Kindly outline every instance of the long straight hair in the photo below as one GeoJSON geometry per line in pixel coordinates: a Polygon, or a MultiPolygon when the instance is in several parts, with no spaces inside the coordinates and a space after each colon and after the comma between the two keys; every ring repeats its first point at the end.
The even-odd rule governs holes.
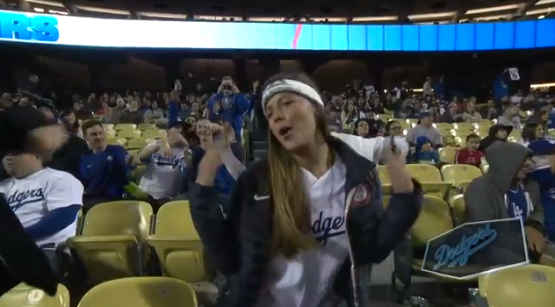
{"type": "MultiPolygon", "coordinates": [[[[269,177],[273,209],[272,226],[272,245],[270,252],[272,256],[280,255],[290,259],[302,250],[313,249],[318,245],[311,232],[311,211],[300,166],[294,159],[291,153],[287,151],[269,129],[269,148],[268,152],[269,162],[269,177]]],[[[315,84],[309,77],[302,73],[283,73],[270,78],[267,82],[265,87],[276,80],[285,79],[300,81],[318,90],[315,84]]],[[[324,108],[318,105],[315,113],[316,129],[327,142],[331,136],[325,118],[324,108]]]]}

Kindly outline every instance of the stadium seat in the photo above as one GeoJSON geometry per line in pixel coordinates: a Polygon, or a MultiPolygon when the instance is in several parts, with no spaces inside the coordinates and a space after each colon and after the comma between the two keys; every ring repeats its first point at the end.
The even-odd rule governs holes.
{"type": "Polygon", "coordinates": [[[143,124],[139,124],[137,128],[140,130],[156,129],[157,128],[155,124],[151,123],[141,123],[143,124]]]}
{"type": "Polygon", "coordinates": [[[149,245],[153,247],[157,255],[163,275],[179,279],[191,283],[195,283],[211,281],[215,277],[213,271],[209,269],[204,254],[201,241],[195,228],[190,214],[189,201],[174,201],[164,204],[158,211],[154,227],[154,234],[150,236],[148,241],[149,245]]]}
{"type": "Polygon", "coordinates": [[[127,140],[123,138],[113,137],[107,137],[106,140],[107,144],[110,145],[117,145],[124,146],[127,144],[127,140]]]}
{"type": "Polygon", "coordinates": [[[390,184],[390,178],[389,173],[385,165],[378,165],[377,168],[379,178],[382,184],[390,184]]]}
{"type": "Polygon", "coordinates": [[[74,250],[85,267],[90,281],[97,283],[118,278],[141,275],[145,260],[144,254],[147,249],[143,246],[149,234],[153,210],[151,206],[145,202],[124,200],[97,204],[85,215],[82,233],[68,240],[68,246],[74,250]]]}
{"type": "Polygon", "coordinates": [[[105,129],[104,131],[106,136],[109,137],[116,137],[117,133],[115,130],[111,129],[105,129]]]}
{"type": "Polygon", "coordinates": [[[442,135],[443,143],[446,146],[455,146],[457,145],[455,139],[453,135],[442,135]]]}
{"type": "Polygon", "coordinates": [[[190,284],[176,279],[164,277],[131,277],[105,282],[94,287],[85,294],[79,303],[77,307],[103,307],[123,306],[144,307],[197,307],[198,305],[196,296],[193,288],[190,284]]]}
{"type": "Polygon", "coordinates": [[[458,148],[450,147],[444,147],[439,149],[439,153],[441,161],[442,162],[447,164],[451,164],[455,163],[455,157],[459,149],[458,148]]]}
{"type": "Polygon", "coordinates": [[[127,130],[135,130],[137,129],[137,125],[133,124],[127,124],[121,123],[123,124],[118,124],[113,128],[118,131],[127,130]]]}
{"type": "Polygon", "coordinates": [[[117,137],[122,138],[130,139],[140,137],[141,135],[141,131],[139,130],[121,130],[117,132],[117,137]]]}
{"type": "Polygon", "coordinates": [[[449,130],[453,129],[452,125],[448,123],[434,123],[435,128],[441,131],[444,130],[449,130]]]}
{"type": "Polygon", "coordinates": [[[143,136],[144,138],[155,139],[165,139],[167,134],[167,133],[165,130],[161,129],[149,129],[143,131],[143,136]]]}
{"type": "Polygon", "coordinates": [[[456,225],[460,225],[464,223],[465,221],[465,209],[464,196],[463,194],[460,194],[453,196],[450,201],[450,205],[453,209],[454,216],[456,223],[456,225]]]}
{"type": "Polygon", "coordinates": [[[472,165],[460,164],[448,164],[450,165],[445,165],[441,167],[441,173],[443,177],[444,181],[449,182],[455,187],[459,188],[459,185],[461,182],[468,181],[468,182],[478,177],[482,176],[482,173],[480,169],[472,165]]]}
{"type": "Polygon", "coordinates": [[[20,307],[25,306],[48,307],[70,307],[70,294],[68,290],[64,285],[60,284],[58,286],[57,292],[55,296],[51,297],[43,292],[42,290],[31,287],[25,284],[20,284],[0,297],[0,307],[20,307]]]}
{"type": "Polygon", "coordinates": [[[421,182],[425,194],[429,194],[434,195],[443,199],[447,196],[447,192],[450,190],[451,184],[442,180],[441,174],[438,168],[432,165],[422,164],[408,164],[406,167],[411,176],[421,182]]]}
{"type": "Polygon", "coordinates": [[[110,124],[108,123],[104,124],[103,122],[102,126],[104,129],[105,130],[111,129],[109,130],[115,130],[115,128],[114,124],[110,124]]]}
{"type": "Polygon", "coordinates": [[[480,296],[487,299],[488,306],[513,307],[540,307],[553,306],[555,301],[555,268],[532,264],[524,266],[501,270],[480,276],[478,280],[479,290],[480,296]]]}
{"type": "Polygon", "coordinates": [[[454,126],[455,132],[457,136],[462,135],[467,135],[471,134],[474,130],[475,128],[474,124],[470,123],[456,123],[452,125],[454,126]]]}
{"type": "Polygon", "coordinates": [[[142,137],[137,137],[135,138],[129,139],[128,143],[127,141],[126,148],[129,149],[141,149],[145,147],[150,141],[149,139],[142,137]]]}

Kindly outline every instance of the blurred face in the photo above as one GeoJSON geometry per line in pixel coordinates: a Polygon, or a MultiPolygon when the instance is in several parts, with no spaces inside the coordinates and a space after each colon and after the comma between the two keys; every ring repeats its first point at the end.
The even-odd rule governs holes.
{"type": "Polygon", "coordinates": [[[543,138],[544,136],[544,130],[542,126],[540,125],[539,124],[536,128],[535,133],[536,138],[543,138]]]}
{"type": "Polygon", "coordinates": [[[367,135],[369,131],[369,127],[367,122],[363,121],[360,121],[357,126],[357,131],[358,135],[362,136],[366,136],[367,135]]]}
{"type": "Polygon", "coordinates": [[[136,100],[132,100],[129,104],[129,109],[133,111],[138,109],[138,104],[136,100]]]}
{"type": "Polygon", "coordinates": [[[501,139],[505,139],[508,137],[508,133],[507,130],[503,129],[499,129],[496,134],[496,137],[501,139]]]}
{"type": "Polygon", "coordinates": [[[518,106],[514,106],[510,108],[509,113],[511,115],[515,115],[517,114],[519,109],[518,106]]]}
{"type": "Polygon", "coordinates": [[[206,139],[208,136],[209,131],[208,126],[210,123],[210,121],[206,120],[199,120],[196,124],[196,132],[197,136],[201,139],[206,139]]]}
{"type": "Polygon", "coordinates": [[[474,105],[470,103],[468,103],[466,108],[467,112],[474,112],[474,105]]]}
{"type": "Polygon", "coordinates": [[[200,108],[198,103],[193,103],[191,108],[193,112],[199,112],[199,110],[200,108]]]}
{"type": "Polygon", "coordinates": [[[189,117],[186,117],[184,121],[187,123],[193,125],[191,126],[195,126],[196,122],[196,121],[195,117],[191,116],[187,116],[189,117]]]}
{"type": "Polygon", "coordinates": [[[472,138],[467,141],[466,145],[469,150],[473,150],[473,151],[478,149],[479,145],[480,138],[472,138]]]}
{"type": "Polygon", "coordinates": [[[392,122],[392,123],[389,128],[388,134],[391,136],[397,136],[402,135],[402,129],[401,125],[397,122],[392,122]]]}
{"type": "Polygon", "coordinates": [[[105,143],[105,133],[103,129],[100,125],[96,125],[96,126],[91,127],[85,131],[85,138],[86,140],[92,148],[100,148],[104,147],[105,143]]]}
{"type": "Polygon", "coordinates": [[[68,136],[66,131],[62,125],[51,125],[42,127],[36,129],[31,132],[31,136],[32,142],[31,151],[42,159],[46,162],[52,158],[53,153],[61,147],[67,140],[68,136]]]}
{"type": "Polygon", "coordinates": [[[151,105],[152,109],[156,110],[158,107],[158,106],[157,102],[153,101],[151,105]]]}
{"type": "Polygon", "coordinates": [[[549,117],[548,114],[549,113],[544,113],[541,115],[541,119],[543,122],[547,122],[549,117]]]}
{"type": "Polygon", "coordinates": [[[456,113],[457,109],[457,105],[455,104],[450,104],[449,107],[450,112],[452,113],[456,113]]]}
{"type": "Polygon", "coordinates": [[[428,143],[423,144],[422,147],[422,151],[431,151],[432,149],[431,143],[428,142],[428,143]]]}
{"type": "Polygon", "coordinates": [[[265,112],[268,119],[270,130],[272,134],[285,149],[289,151],[293,151],[309,144],[314,141],[314,137],[316,132],[315,107],[311,102],[301,96],[290,93],[285,92],[274,95],[265,106],[265,112]]]}
{"type": "Polygon", "coordinates": [[[432,125],[433,122],[431,116],[427,116],[423,118],[419,121],[421,121],[421,125],[428,127],[432,125]]]}
{"type": "Polygon", "coordinates": [[[221,84],[223,89],[223,93],[227,95],[231,94],[232,93],[233,81],[233,80],[229,78],[226,78],[222,80],[222,84],[221,84]]]}
{"type": "Polygon", "coordinates": [[[72,113],[69,114],[64,117],[66,121],[70,124],[75,124],[76,119],[74,114],[72,113]]]}

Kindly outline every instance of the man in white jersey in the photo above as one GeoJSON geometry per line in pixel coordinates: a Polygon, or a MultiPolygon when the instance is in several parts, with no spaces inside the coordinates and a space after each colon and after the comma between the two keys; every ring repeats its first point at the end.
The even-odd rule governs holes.
{"type": "Polygon", "coordinates": [[[178,195],[182,182],[182,171],[186,164],[186,158],[188,156],[189,147],[188,143],[183,135],[184,131],[180,121],[168,130],[168,136],[167,141],[163,140],[158,140],[151,143],[139,152],[139,158],[143,163],[148,164],[147,169],[140,181],[139,187],[145,192],[151,196],[153,201],[151,201],[156,210],[164,203],[178,195]]]}
{"type": "Polygon", "coordinates": [[[54,267],[57,263],[56,250],[65,243],[68,238],[74,236],[76,231],[78,213],[82,205],[83,185],[74,177],[68,173],[44,167],[43,163],[50,160],[55,149],[52,145],[59,142],[58,134],[60,129],[56,122],[49,124],[46,119],[41,122],[27,122],[16,127],[26,136],[22,138],[27,143],[18,150],[11,149],[3,159],[3,165],[10,177],[0,182],[0,195],[4,198],[23,226],[25,231],[46,254],[51,259],[51,263],[54,267]]]}

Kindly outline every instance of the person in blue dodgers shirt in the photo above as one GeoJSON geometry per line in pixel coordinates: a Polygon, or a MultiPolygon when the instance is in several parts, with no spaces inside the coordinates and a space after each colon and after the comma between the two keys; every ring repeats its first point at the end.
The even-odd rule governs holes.
{"type": "Polygon", "coordinates": [[[98,203],[121,199],[125,192],[125,187],[129,182],[130,171],[135,168],[138,163],[138,159],[136,155],[128,153],[126,149],[119,145],[108,145],[106,142],[106,136],[102,124],[96,120],[88,120],[82,124],[82,130],[91,150],[88,154],[81,157],[79,168],[79,174],[85,188],[84,203],[84,209],[87,210],[98,203]]]}
{"type": "MultiPolygon", "coordinates": [[[[55,170],[44,166],[45,163],[51,160],[54,153],[63,143],[67,137],[63,128],[58,125],[57,121],[50,121],[41,114],[35,116],[32,111],[16,110],[21,114],[25,113],[18,123],[2,133],[9,132],[11,138],[18,137],[26,143],[17,150],[11,149],[2,160],[4,167],[11,177],[0,182],[0,194],[7,202],[23,226],[26,232],[45,253],[48,257],[54,270],[58,269],[58,255],[56,251],[64,246],[67,239],[75,235],[76,231],[78,213],[82,206],[83,185],[73,176],[67,172],[55,170]],[[51,146],[57,142],[60,146],[51,146]],[[52,148],[47,150],[41,148],[52,148]]],[[[4,137],[3,142],[7,141],[4,137]]]]}
{"type": "Polygon", "coordinates": [[[176,122],[168,131],[168,135],[167,140],[157,140],[149,144],[139,152],[139,160],[148,165],[146,170],[140,181],[139,187],[152,198],[151,202],[156,212],[161,205],[176,197],[181,187],[183,167],[190,163],[186,163],[185,159],[190,160],[189,145],[187,141],[183,135],[189,125],[183,122],[176,122]]]}
{"type": "Polygon", "coordinates": [[[262,307],[287,306],[296,307],[337,306],[345,300],[351,306],[369,307],[369,287],[372,264],[382,262],[403,239],[417,218],[421,207],[421,185],[412,179],[405,168],[405,152],[382,145],[384,140],[366,139],[346,134],[340,139],[330,134],[327,127],[322,99],[313,81],[301,72],[275,75],[264,87],[261,104],[269,123],[269,157],[256,162],[240,175],[230,196],[229,211],[226,220],[219,211],[217,194],[214,188],[214,178],[222,163],[218,151],[207,151],[200,164],[196,184],[192,187],[191,212],[195,226],[202,240],[204,248],[215,267],[225,275],[237,275],[228,293],[218,298],[217,307],[262,307]],[[386,210],[382,204],[382,192],[375,163],[366,158],[384,159],[391,174],[393,194],[386,210]]]}
{"type": "Polygon", "coordinates": [[[539,183],[540,189],[541,201],[544,211],[545,225],[548,239],[555,242],[555,158],[555,140],[549,139],[538,139],[530,143],[528,147],[533,153],[532,159],[534,163],[534,168],[529,176],[539,183]]]}
{"type": "Polygon", "coordinates": [[[495,141],[485,149],[485,155],[489,165],[488,172],[472,181],[464,193],[465,211],[466,222],[474,222],[494,220],[515,217],[523,218],[528,245],[529,253],[531,262],[555,265],[555,247],[545,239],[546,229],[544,223],[544,210],[542,203],[539,184],[533,178],[527,178],[528,174],[533,168],[533,163],[531,159],[533,151],[517,143],[495,141]]]}
{"type": "Polygon", "coordinates": [[[233,146],[237,156],[242,156],[241,134],[243,123],[243,117],[251,108],[251,104],[248,98],[242,94],[234,83],[231,77],[228,76],[223,78],[217,93],[212,96],[207,103],[206,109],[208,113],[207,118],[214,123],[225,122],[229,123],[235,132],[235,136],[236,142],[233,146]]]}

